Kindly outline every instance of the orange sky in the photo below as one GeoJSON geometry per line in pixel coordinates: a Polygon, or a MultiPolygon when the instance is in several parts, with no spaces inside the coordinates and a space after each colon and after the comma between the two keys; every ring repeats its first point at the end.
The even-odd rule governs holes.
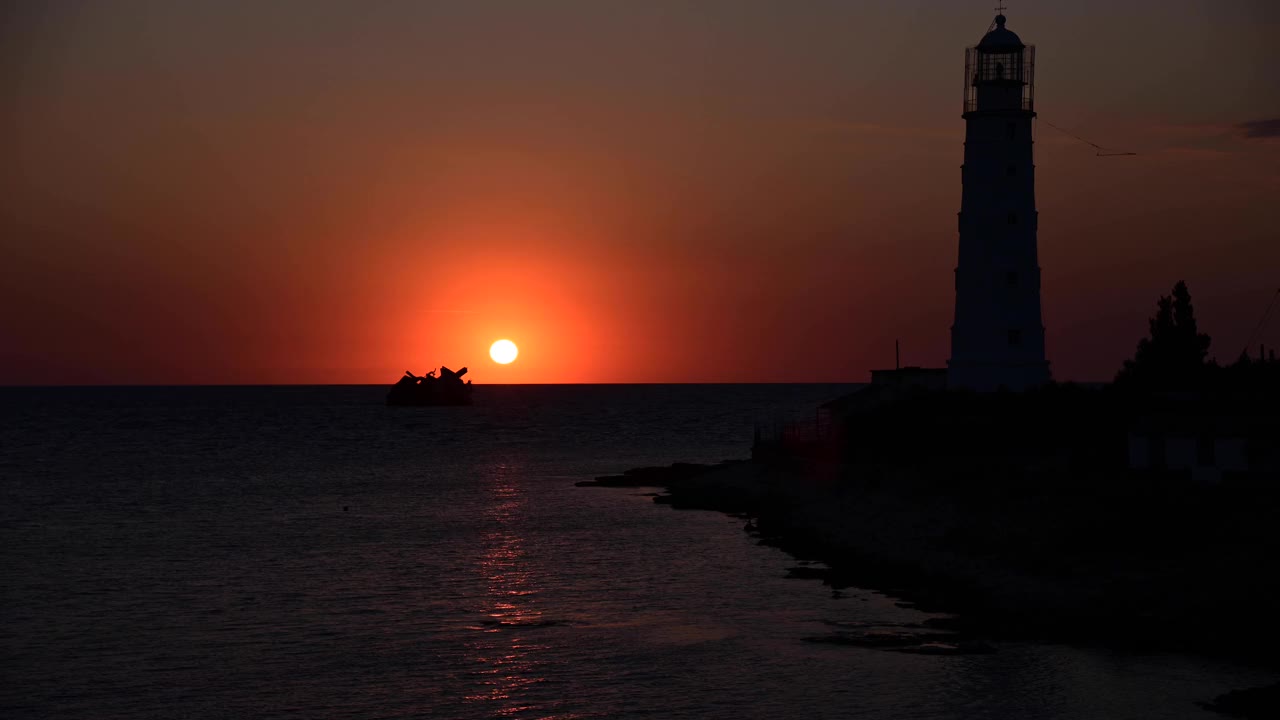
{"type": "MultiPolygon", "coordinates": [[[[388,383],[406,369],[469,365],[476,382],[854,381],[893,361],[893,340],[901,338],[905,362],[940,366],[947,358],[960,186],[963,48],[982,37],[992,3],[721,0],[695,3],[574,0],[404,4],[140,2],[7,4],[0,27],[0,158],[0,383],[388,383]],[[488,361],[487,346],[501,336],[518,342],[521,358],[506,368],[488,361]]],[[[1234,359],[1280,281],[1280,121],[1280,49],[1280,6],[1270,2],[1081,2],[1014,2],[1008,26],[1037,47],[1037,108],[1042,119],[1138,157],[1096,158],[1090,148],[1039,123],[1036,157],[1047,349],[1058,379],[1107,379],[1132,350],[1158,295],[1185,277],[1219,359],[1234,359]]],[[[1272,322],[1260,339],[1280,346],[1280,322],[1272,322]]]]}

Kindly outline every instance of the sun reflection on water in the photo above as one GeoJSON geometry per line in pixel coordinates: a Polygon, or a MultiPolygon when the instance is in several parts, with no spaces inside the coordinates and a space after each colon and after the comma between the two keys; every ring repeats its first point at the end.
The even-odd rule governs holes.
{"type": "Polygon", "coordinates": [[[482,520],[486,527],[478,551],[478,570],[485,583],[486,593],[482,601],[482,619],[472,627],[478,638],[469,644],[470,659],[477,667],[471,672],[474,689],[464,697],[467,702],[491,704],[489,712],[498,717],[514,715],[539,709],[529,696],[528,689],[548,681],[541,672],[537,653],[547,647],[528,641],[526,630],[547,625],[539,605],[539,580],[528,561],[520,532],[521,512],[525,503],[524,491],[513,467],[501,463],[485,474],[486,492],[491,500],[482,520]]]}

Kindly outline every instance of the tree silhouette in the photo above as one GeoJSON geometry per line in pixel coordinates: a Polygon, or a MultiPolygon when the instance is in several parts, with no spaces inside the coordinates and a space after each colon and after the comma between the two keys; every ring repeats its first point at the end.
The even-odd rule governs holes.
{"type": "Polygon", "coordinates": [[[1150,336],[1139,341],[1134,359],[1127,360],[1115,380],[1118,385],[1156,390],[1192,389],[1203,381],[1207,366],[1205,361],[1212,338],[1198,331],[1190,293],[1184,281],[1179,281],[1174,287],[1171,296],[1162,296],[1157,303],[1157,314],[1149,320],[1150,336]]]}

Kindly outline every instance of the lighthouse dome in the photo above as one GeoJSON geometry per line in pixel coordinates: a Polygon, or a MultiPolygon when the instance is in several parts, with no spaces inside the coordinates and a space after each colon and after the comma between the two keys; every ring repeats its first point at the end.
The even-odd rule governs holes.
{"type": "Polygon", "coordinates": [[[977,47],[982,50],[998,50],[1020,49],[1025,47],[1017,34],[1005,28],[1006,17],[1001,14],[996,16],[995,21],[996,27],[985,35],[977,47]]]}

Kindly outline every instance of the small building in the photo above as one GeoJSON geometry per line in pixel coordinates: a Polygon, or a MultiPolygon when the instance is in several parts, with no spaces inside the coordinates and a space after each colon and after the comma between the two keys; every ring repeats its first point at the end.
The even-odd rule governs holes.
{"type": "Polygon", "coordinates": [[[944,368],[926,368],[909,366],[894,369],[876,370],[871,370],[871,384],[877,386],[892,387],[900,389],[925,390],[939,391],[947,388],[948,369],[944,368]]]}
{"type": "Polygon", "coordinates": [[[753,449],[753,457],[784,455],[829,455],[843,443],[846,431],[850,426],[850,417],[857,417],[907,397],[923,393],[945,391],[948,371],[944,368],[924,368],[912,366],[871,371],[871,382],[856,391],[821,404],[812,416],[781,421],[757,422],[755,426],[753,449]]]}
{"type": "Polygon", "coordinates": [[[1216,414],[1188,411],[1144,415],[1136,419],[1128,434],[1128,465],[1131,470],[1149,472],[1186,473],[1194,482],[1217,483],[1229,479],[1280,473],[1280,461],[1273,443],[1263,442],[1270,431],[1261,417],[1244,414],[1216,414]]]}

